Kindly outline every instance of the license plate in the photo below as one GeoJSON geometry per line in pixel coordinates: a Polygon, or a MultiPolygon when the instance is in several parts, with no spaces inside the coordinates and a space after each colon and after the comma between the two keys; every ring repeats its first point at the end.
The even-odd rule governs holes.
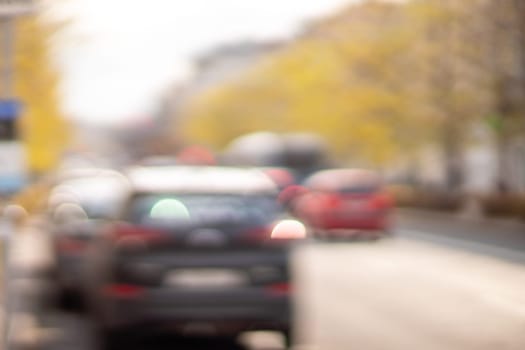
{"type": "Polygon", "coordinates": [[[247,284],[247,276],[243,273],[239,271],[223,269],[181,269],[167,273],[165,280],[165,285],[184,288],[228,288],[241,286],[247,284]]]}

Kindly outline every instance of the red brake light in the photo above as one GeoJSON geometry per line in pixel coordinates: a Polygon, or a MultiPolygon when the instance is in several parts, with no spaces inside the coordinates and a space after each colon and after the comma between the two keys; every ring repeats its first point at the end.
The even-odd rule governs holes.
{"type": "Polygon", "coordinates": [[[392,204],[392,200],[388,194],[383,193],[379,193],[374,195],[371,199],[370,204],[373,208],[382,209],[387,209],[391,207],[393,203],[392,204]]]}
{"type": "Polygon", "coordinates": [[[182,150],[177,156],[177,160],[181,163],[185,164],[202,165],[214,165],[217,163],[215,157],[212,152],[207,149],[203,147],[197,146],[191,146],[182,150]]]}
{"type": "Polygon", "coordinates": [[[266,226],[262,226],[258,227],[255,227],[250,229],[246,232],[245,236],[247,240],[255,242],[264,241],[270,239],[271,235],[271,229],[266,226]]]}
{"type": "Polygon", "coordinates": [[[116,226],[112,231],[111,238],[116,242],[120,244],[127,245],[131,245],[155,243],[163,241],[167,238],[166,234],[161,230],[154,229],[124,224],[116,226]]]}
{"type": "Polygon", "coordinates": [[[267,291],[271,294],[276,295],[287,295],[291,293],[292,289],[290,283],[284,282],[280,283],[278,283],[272,284],[266,287],[267,291]]]}
{"type": "Polygon", "coordinates": [[[342,202],[342,200],[339,194],[330,194],[326,196],[326,204],[328,208],[336,208],[340,206],[342,202]]]}
{"type": "Polygon", "coordinates": [[[65,253],[81,253],[85,251],[87,247],[87,243],[83,241],[69,237],[62,237],[58,239],[57,243],[57,247],[58,251],[65,253]]]}
{"type": "Polygon", "coordinates": [[[126,284],[114,284],[106,286],[102,289],[105,295],[110,297],[127,299],[131,298],[131,299],[139,297],[144,294],[144,288],[139,286],[126,284]]]}

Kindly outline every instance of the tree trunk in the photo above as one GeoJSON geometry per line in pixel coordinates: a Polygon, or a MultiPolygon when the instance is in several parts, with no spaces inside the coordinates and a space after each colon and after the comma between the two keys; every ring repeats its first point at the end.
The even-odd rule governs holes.
{"type": "Polygon", "coordinates": [[[497,163],[497,167],[496,190],[500,193],[508,193],[511,189],[511,185],[509,182],[509,168],[507,162],[507,141],[505,136],[502,132],[498,132],[496,136],[496,147],[497,163]]]}
{"type": "Polygon", "coordinates": [[[459,132],[452,121],[446,121],[443,129],[444,133],[443,138],[443,144],[445,168],[445,172],[446,190],[453,191],[459,190],[462,188],[464,181],[463,154],[462,146],[459,132]]]}

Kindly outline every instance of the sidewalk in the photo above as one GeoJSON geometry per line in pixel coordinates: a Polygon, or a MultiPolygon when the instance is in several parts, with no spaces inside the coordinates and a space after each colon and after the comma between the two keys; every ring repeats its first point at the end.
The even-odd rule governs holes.
{"type": "Polygon", "coordinates": [[[37,220],[31,220],[11,235],[2,268],[4,274],[2,290],[3,310],[1,329],[3,338],[2,343],[10,349],[36,349],[41,345],[43,332],[40,320],[49,304],[49,300],[52,296],[54,287],[50,278],[54,268],[54,258],[49,238],[42,222],[37,220]]]}
{"type": "Polygon", "coordinates": [[[521,230],[525,236],[525,221],[513,218],[488,217],[476,214],[475,215],[457,212],[450,212],[413,208],[396,208],[396,215],[402,217],[412,217],[416,216],[436,220],[454,221],[460,223],[486,226],[508,230],[521,230]]]}
{"type": "Polygon", "coordinates": [[[458,214],[416,209],[406,209],[398,209],[395,215],[395,223],[398,229],[415,232],[419,232],[432,235],[436,237],[445,237],[486,244],[491,246],[504,248],[522,252],[525,252],[525,223],[515,220],[498,219],[469,217],[458,214]]]}

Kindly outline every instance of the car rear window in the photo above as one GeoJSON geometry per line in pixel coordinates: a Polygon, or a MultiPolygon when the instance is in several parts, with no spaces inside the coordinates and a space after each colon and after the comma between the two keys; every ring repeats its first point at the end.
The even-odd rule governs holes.
{"type": "Polygon", "coordinates": [[[262,224],[274,220],[283,210],[273,196],[256,195],[258,196],[203,194],[194,195],[188,194],[168,194],[164,195],[152,194],[135,195],[127,207],[124,217],[129,221],[142,224],[171,225],[212,224],[220,222],[227,222],[233,224],[262,224]]]}
{"type": "Polygon", "coordinates": [[[314,175],[305,182],[306,186],[317,191],[322,191],[337,192],[345,194],[364,194],[376,192],[381,188],[382,184],[380,177],[373,173],[364,171],[340,171],[335,172],[325,172],[314,175]]]}

